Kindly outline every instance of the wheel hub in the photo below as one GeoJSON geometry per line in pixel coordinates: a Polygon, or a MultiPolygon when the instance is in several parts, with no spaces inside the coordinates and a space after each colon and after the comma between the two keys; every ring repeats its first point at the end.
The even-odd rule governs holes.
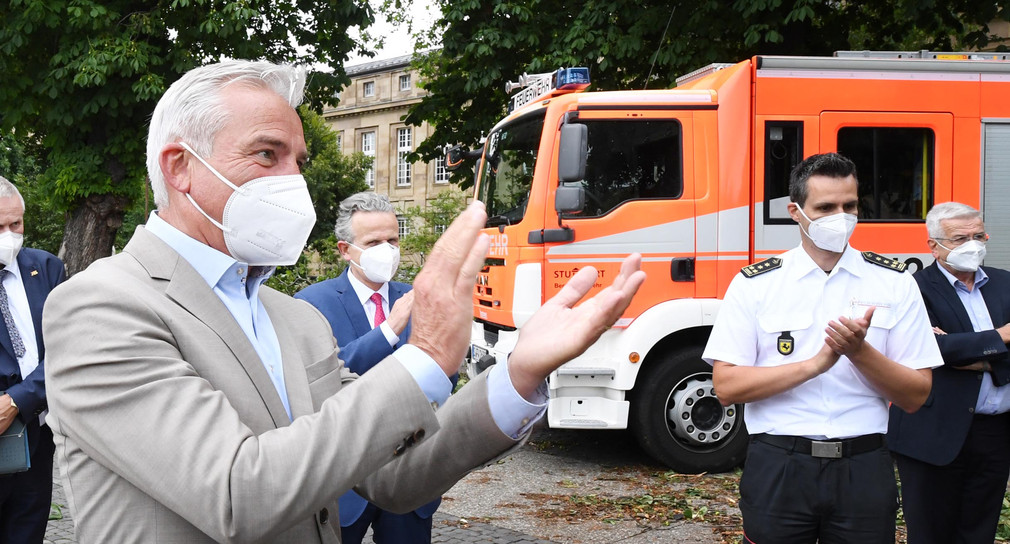
{"type": "Polygon", "coordinates": [[[736,424],[737,408],[733,405],[724,408],[716,397],[710,373],[692,375],[685,378],[674,388],[667,404],[667,422],[674,435],[695,445],[711,445],[728,437],[736,424]]]}

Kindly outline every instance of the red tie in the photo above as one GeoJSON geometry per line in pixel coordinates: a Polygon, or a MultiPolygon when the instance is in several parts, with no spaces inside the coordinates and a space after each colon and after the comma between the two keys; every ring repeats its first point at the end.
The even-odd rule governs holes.
{"type": "Polygon", "coordinates": [[[382,297],[379,292],[375,292],[370,298],[370,300],[375,306],[375,311],[373,327],[379,327],[386,319],[382,304],[382,297]]]}

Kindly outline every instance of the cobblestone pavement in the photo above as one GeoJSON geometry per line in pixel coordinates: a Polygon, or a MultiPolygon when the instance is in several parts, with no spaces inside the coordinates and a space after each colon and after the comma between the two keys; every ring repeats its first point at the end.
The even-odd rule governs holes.
{"type": "MultiPolygon", "coordinates": [[[[628,433],[550,430],[539,424],[530,443],[489,466],[471,473],[443,495],[443,501],[433,520],[433,544],[687,544],[717,544],[723,541],[713,527],[704,523],[681,521],[668,524],[644,524],[632,519],[612,520],[589,518],[574,519],[536,516],[539,510],[563,508],[565,494],[607,497],[619,497],[642,493],[631,488],[628,475],[640,474],[635,468],[650,462],[631,441],[628,433]]],[[[75,543],[72,519],[58,474],[54,474],[54,504],[62,506],[63,519],[49,521],[45,544],[75,543]]]]}
{"type": "MultiPolygon", "coordinates": [[[[432,544],[462,544],[481,543],[504,544],[557,544],[547,540],[543,540],[509,529],[485,523],[474,523],[440,512],[434,514],[432,544]]],[[[62,486],[57,466],[54,470],[53,503],[60,508],[51,513],[58,511],[62,514],[62,519],[50,520],[47,527],[44,544],[76,544],[72,518],[62,486]]],[[[369,542],[367,534],[365,542],[369,542]]]]}

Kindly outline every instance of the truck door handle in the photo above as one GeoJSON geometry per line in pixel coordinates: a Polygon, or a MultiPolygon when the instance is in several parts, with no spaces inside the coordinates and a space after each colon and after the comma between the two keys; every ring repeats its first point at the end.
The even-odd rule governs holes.
{"type": "Polygon", "coordinates": [[[680,257],[678,258],[673,258],[671,262],[671,277],[674,282],[691,282],[695,281],[695,261],[694,257],[680,257]]]}

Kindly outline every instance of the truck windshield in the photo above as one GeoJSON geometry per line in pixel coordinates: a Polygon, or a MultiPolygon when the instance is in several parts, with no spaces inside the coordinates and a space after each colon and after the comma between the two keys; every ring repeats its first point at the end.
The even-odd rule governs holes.
{"type": "Polygon", "coordinates": [[[488,136],[482,168],[478,197],[485,204],[488,216],[487,227],[518,223],[524,216],[533,179],[534,169],[546,111],[542,110],[534,114],[524,116],[494,132],[488,136]]]}

